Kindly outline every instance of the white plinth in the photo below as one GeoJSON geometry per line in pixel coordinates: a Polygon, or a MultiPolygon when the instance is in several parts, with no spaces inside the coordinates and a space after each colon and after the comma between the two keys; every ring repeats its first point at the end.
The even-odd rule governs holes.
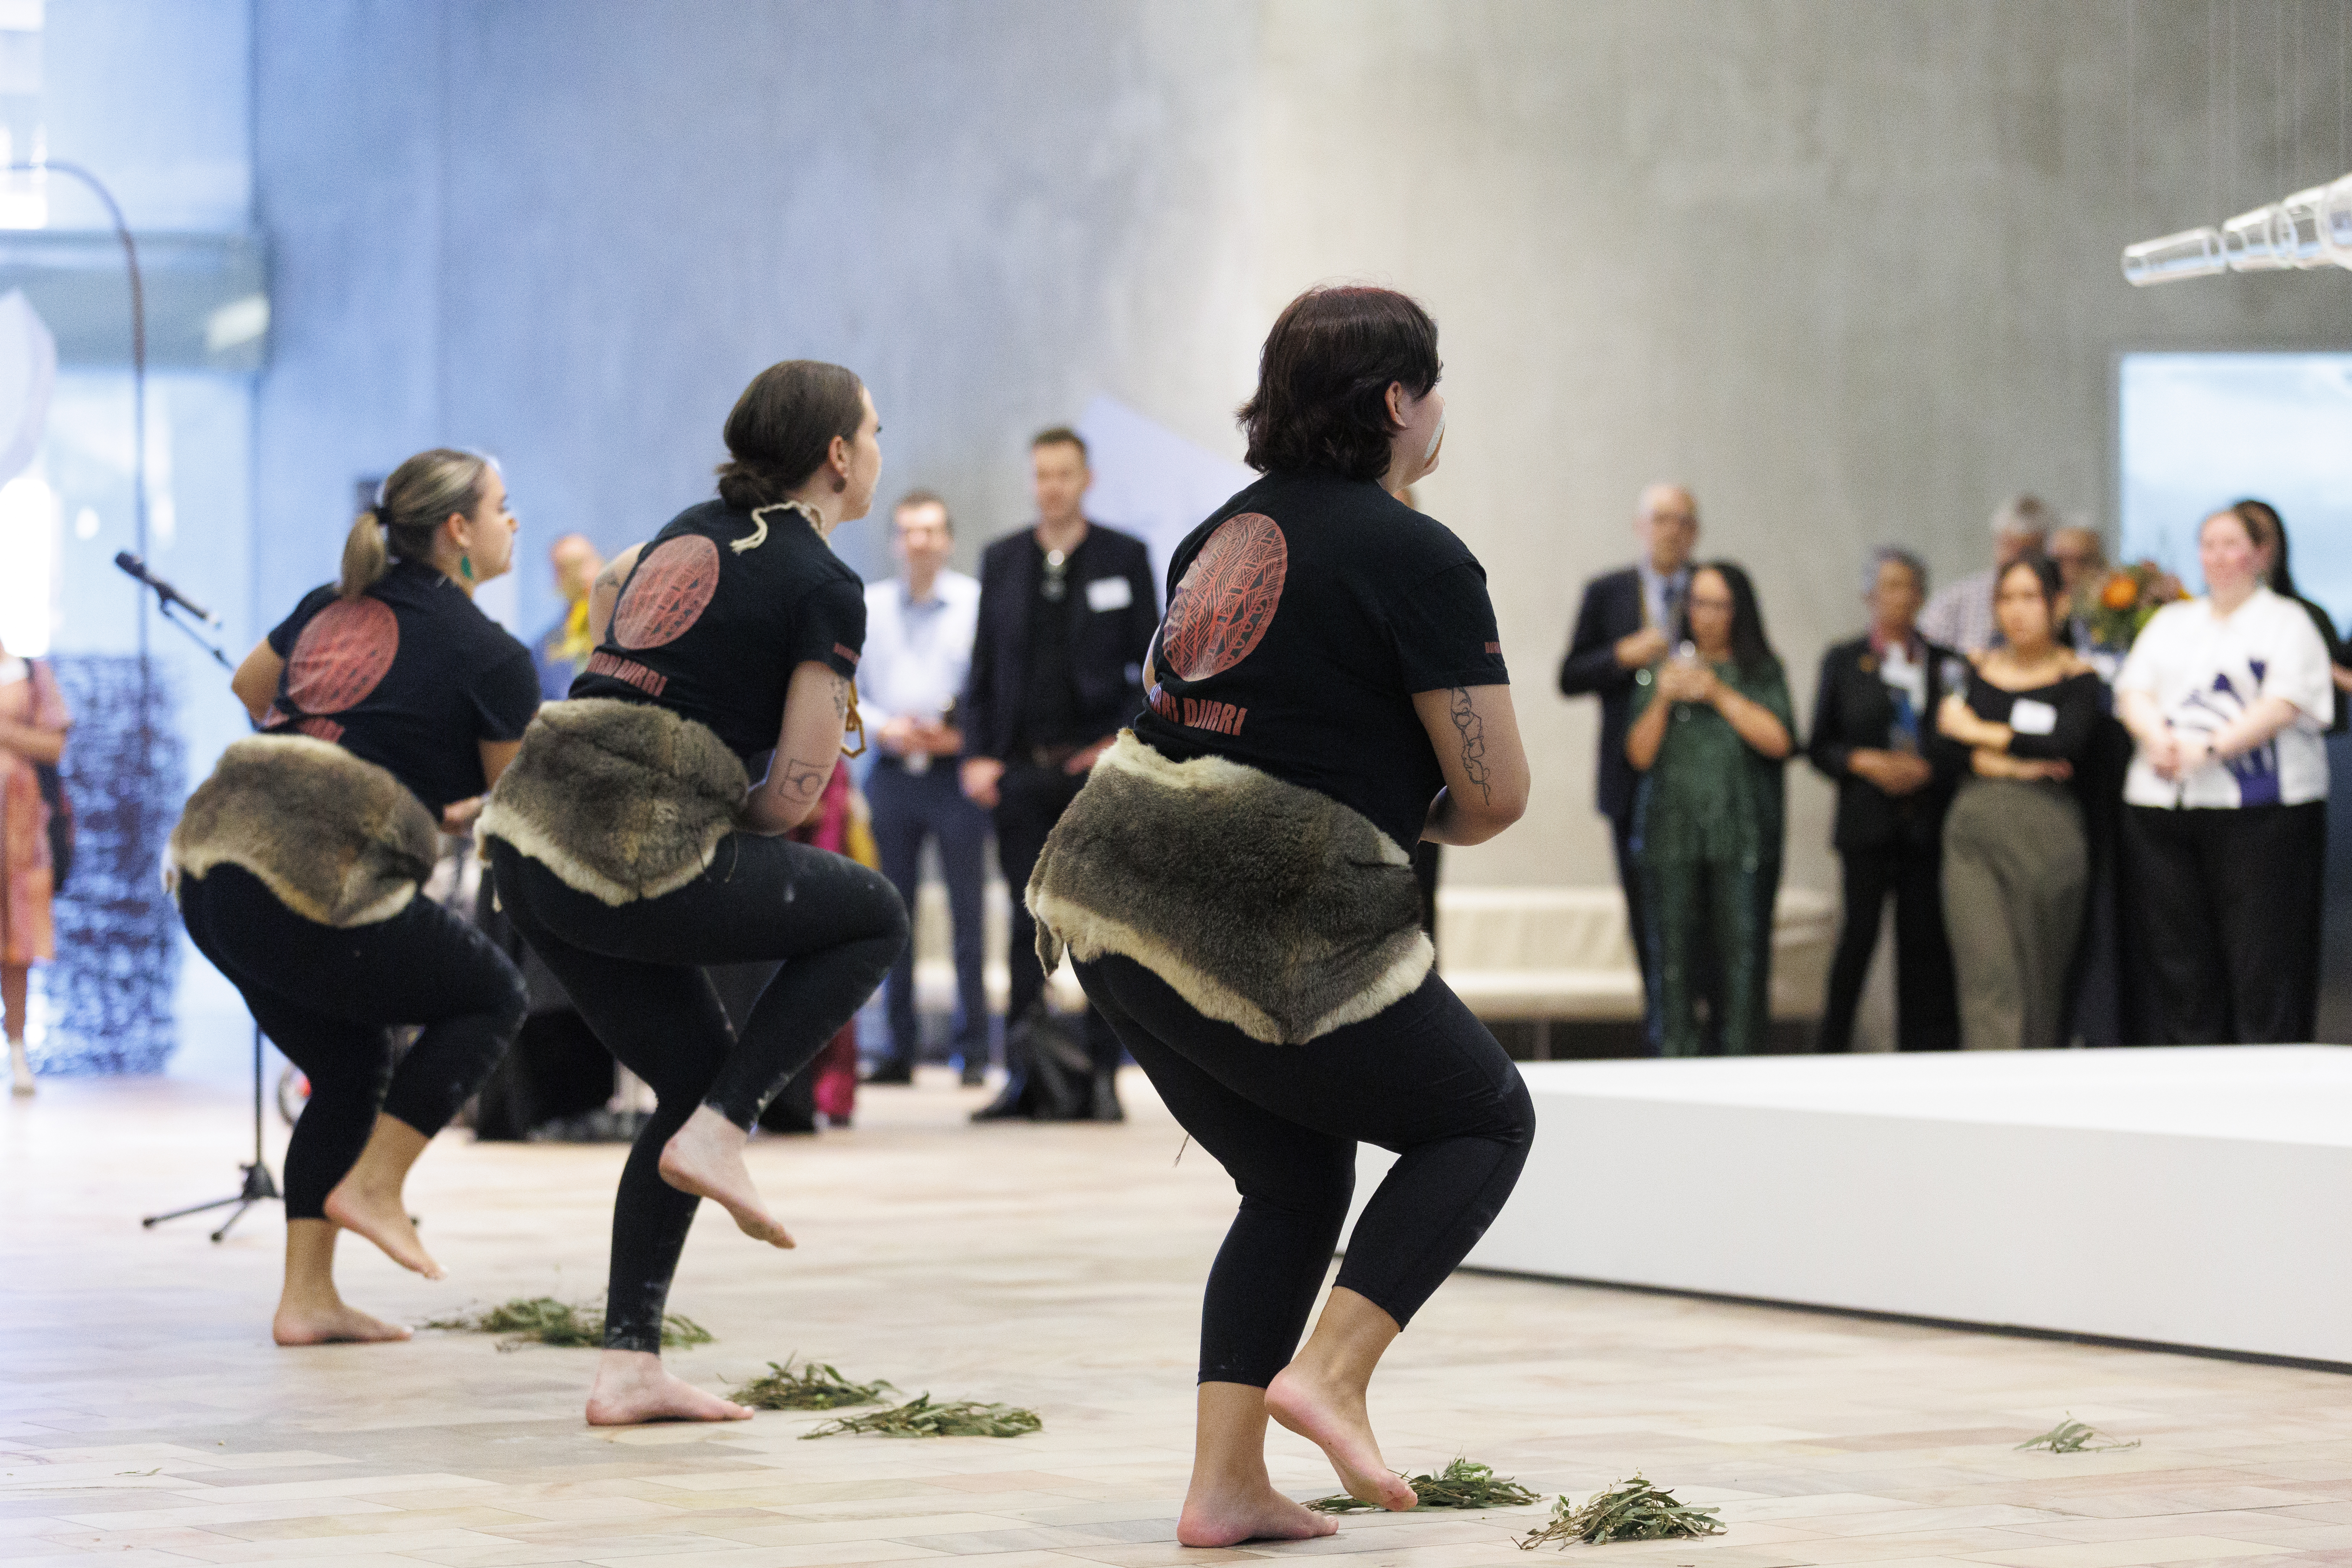
{"type": "MultiPolygon", "coordinates": [[[[1475,1268],[2352,1363],[2352,1050],[2324,1046],[1522,1064],[1538,1111],[1538,1135],[1515,1196],[1466,1262],[1475,1268]]],[[[1359,1208],[1392,1158],[1367,1146],[1360,1173],[1359,1208]]]]}

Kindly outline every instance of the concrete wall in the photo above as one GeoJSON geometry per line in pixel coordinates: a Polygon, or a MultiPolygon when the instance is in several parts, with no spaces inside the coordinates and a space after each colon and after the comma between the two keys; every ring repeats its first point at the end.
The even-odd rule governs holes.
{"type": "MultiPolygon", "coordinates": [[[[866,375],[885,415],[886,489],[927,483],[958,503],[967,552],[1022,518],[1024,437],[1104,391],[1224,454],[1265,322],[1302,285],[1364,276],[1416,292],[1442,320],[1452,421],[1444,468],[1423,496],[1487,562],[1539,781],[1532,816],[1500,845],[1451,861],[1459,882],[1604,881],[1606,842],[1591,808],[1591,708],[1560,701],[1550,685],[1580,581],[1627,558],[1630,500],[1643,480],[1673,475],[1698,489],[1709,550],[1749,563],[1803,708],[1818,653],[1858,621],[1852,567],[1870,542],[1907,541],[1949,574],[1979,565],[1989,510],[2021,487],[2102,521],[2112,506],[2112,359],[2139,347],[2346,345],[2352,278],[2292,274],[2128,290],[2116,270],[2122,243],[2236,211],[2352,164],[2340,142],[2342,0],[2215,9],[2193,1],[1645,0],[1581,5],[1352,0],[1064,0],[982,5],[596,0],[255,0],[257,190],[277,258],[278,343],[258,410],[261,598],[280,603],[328,573],[353,478],[438,440],[499,451],[534,545],[574,527],[617,546],[706,492],[723,412],[751,371],[782,356],[836,358],[866,375]]],[[[1826,791],[1808,777],[1792,791],[1791,877],[1827,886],[1826,791]]],[[[842,535],[851,560],[879,571],[872,527],[842,535]]],[[[551,612],[535,566],[523,584],[527,625],[551,612]]]]}

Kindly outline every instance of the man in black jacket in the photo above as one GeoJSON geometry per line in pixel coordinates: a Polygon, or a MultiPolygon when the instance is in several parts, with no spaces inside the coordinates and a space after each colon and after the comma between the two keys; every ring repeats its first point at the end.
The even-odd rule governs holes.
{"type": "Polygon", "coordinates": [[[1936,713],[1962,662],[1952,650],[1924,639],[1916,628],[1928,587],[1925,565],[1908,551],[1885,546],[1872,553],[1864,584],[1873,622],[1868,635],[1831,647],[1822,660],[1808,758],[1839,790],[1832,840],[1843,865],[1843,916],[1815,1048],[1825,1053],[1850,1051],[1857,1005],[1890,893],[1895,900],[1897,1042],[1900,1050],[1954,1050],[1959,1046],[1956,989],[1940,893],[1941,829],[1968,753],[1937,737],[1936,713]]]}
{"type": "Polygon", "coordinates": [[[1695,500],[1687,488],[1661,482],[1643,489],[1638,500],[1635,531],[1643,549],[1637,564],[1592,579],[1587,585],[1559,678],[1563,696],[1599,695],[1601,706],[1595,803],[1611,823],[1617,870],[1626,904],[1628,928],[1646,994],[1649,979],[1647,933],[1632,844],[1636,777],[1625,755],[1625,740],[1635,673],[1666,658],[1679,631],[1699,526],[1695,500]]]}
{"type": "MultiPolygon", "coordinates": [[[[1089,767],[1144,705],[1141,667],[1160,614],[1145,543],[1135,537],[1088,521],[1081,507],[1090,479],[1084,440],[1072,429],[1056,426],[1035,437],[1031,451],[1038,520],[1033,527],[998,540],[982,556],[977,633],[966,693],[958,709],[965,743],[961,777],[965,795],[993,814],[999,860],[1012,900],[1005,1047],[1010,1079],[998,1100],[976,1115],[983,1120],[1045,1110],[1030,1089],[1026,1035],[1037,1019],[1045,983],[1023,893],[1047,836],[1083,784],[1089,767]]],[[[1089,1005],[1085,1025],[1095,1079],[1090,1114],[1097,1120],[1120,1117],[1113,1079],[1122,1049],[1107,1023],[1089,1005]]]]}

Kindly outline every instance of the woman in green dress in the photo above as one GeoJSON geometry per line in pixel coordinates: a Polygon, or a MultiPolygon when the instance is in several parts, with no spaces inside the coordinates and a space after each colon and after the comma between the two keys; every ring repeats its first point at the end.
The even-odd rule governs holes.
{"type": "Polygon", "coordinates": [[[1760,1052],[1769,1021],[1770,949],[1784,837],[1783,763],[1792,752],[1793,713],[1781,664],[1768,644],[1751,582],[1736,563],[1718,562],[1698,567],[1689,581],[1678,655],[1637,675],[1626,754],[1642,779],[1636,795],[1633,845],[1645,894],[1650,954],[1648,1038],[1652,1053],[1675,1057],[1705,1054],[1698,1004],[1703,994],[1723,1055],[1760,1052]],[[1703,967],[1698,958],[1711,947],[1716,963],[1703,967]]]}

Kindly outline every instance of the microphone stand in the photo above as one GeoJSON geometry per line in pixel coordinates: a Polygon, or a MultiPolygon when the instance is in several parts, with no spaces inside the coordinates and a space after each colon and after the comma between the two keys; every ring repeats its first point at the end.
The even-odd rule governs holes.
{"type": "MultiPolygon", "coordinates": [[[[240,1165],[243,1178],[236,1194],[142,1218],[142,1228],[151,1228],[164,1222],[235,1205],[234,1210],[209,1238],[215,1244],[222,1242],[234,1226],[257,1203],[284,1200],[267,1163],[265,1146],[263,1033],[257,1022],[252,1034],[253,1161],[240,1165]]],[[[150,584],[142,586],[155,593],[158,612],[164,621],[180,628],[224,668],[235,668],[219,646],[174,613],[173,603],[150,584]]]]}

